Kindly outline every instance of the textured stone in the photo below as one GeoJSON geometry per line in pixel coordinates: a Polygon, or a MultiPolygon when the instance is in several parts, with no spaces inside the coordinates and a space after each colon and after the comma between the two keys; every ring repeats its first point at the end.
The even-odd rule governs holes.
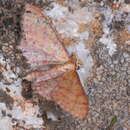
{"type": "MultiPolygon", "coordinates": [[[[58,107],[50,106],[45,111],[45,105],[42,105],[43,99],[41,100],[33,94],[33,102],[36,102],[30,107],[26,107],[25,102],[21,102],[21,98],[24,99],[21,95],[21,80],[17,77],[21,77],[31,70],[26,63],[27,63],[21,52],[16,49],[16,45],[19,45],[21,35],[21,31],[19,21],[21,21],[21,15],[23,12],[20,8],[21,5],[24,5],[23,0],[0,0],[0,51],[4,58],[0,57],[0,72],[2,72],[2,76],[0,76],[0,87],[10,95],[14,100],[14,105],[13,110],[9,110],[4,103],[0,102],[0,126],[4,129],[11,129],[8,125],[12,125],[15,127],[12,129],[43,129],[45,128],[36,128],[41,127],[40,122],[44,126],[40,119],[41,115],[46,123],[46,129],[51,130],[106,130],[110,123],[113,115],[117,115],[117,124],[111,129],[116,129],[117,125],[125,128],[123,129],[128,129],[128,123],[127,123],[129,111],[129,90],[130,76],[127,72],[129,68],[130,59],[129,52],[129,41],[128,41],[130,37],[128,27],[128,23],[130,22],[129,7],[128,2],[123,1],[119,1],[103,0],[105,1],[97,0],[92,1],[90,0],[86,1],[84,0],[80,1],[76,0],[77,5],[75,4],[75,0],[70,0],[68,5],[68,0],[47,0],[27,0],[26,2],[32,3],[34,5],[36,4],[43,9],[53,22],[57,30],[61,35],[67,44],[67,47],[76,46],[75,48],[70,47],[77,53],[75,54],[80,54],[80,57],[85,57],[82,67],[84,71],[84,65],[88,64],[88,57],[84,50],[77,45],[80,41],[85,42],[85,47],[89,50],[94,62],[94,66],[90,69],[86,69],[90,71],[90,78],[86,77],[86,73],[83,73],[84,80],[84,88],[87,92],[89,96],[90,107],[88,117],[84,121],[80,121],[76,120],[63,111],[58,107]],[[45,115],[51,109],[59,121],[55,121],[52,119],[47,119],[45,115]],[[40,113],[37,112],[38,108],[35,108],[38,102],[40,108],[40,113]],[[99,38],[102,38],[104,44],[100,43],[99,38]],[[111,57],[109,54],[114,49],[114,53],[111,57]],[[15,79],[11,78],[11,74],[16,75],[15,79]],[[13,19],[13,23],[5,20],[13,19]],[[120,63],[113,64],[113,61],[117,61],[120,63]],[[116,90],[116,94],[111,94],[114,92],[111,90],[116,90]],[[86,35],[82,34],[82,32],[87,31],[86,35]],[[86,26],[80,28],[81,24],[86,26]],[[97,69],[102,66],[101,71],[97,69]],[[33,110],[35,114],[30,115],[33,110]],[[15,123],[10,124],[10,120],[15,123]],[[27,123],[32,123],[28,127],[27,123]],[[100,80],[97,79],[100,74],[100,80]],[[95,101],[92,101],[94,97],[95,101]],[[6,114],[2,111],[6,111],[6,114]],[[113,48],[115,46],[116,44],[116,48],[113,48]],[[11,116],[9,115],[11,112],[11,116]],[[70,45],[69,40],[71,43],[70,45]]],[[[27,89],[25,96],[29,96],[27,89]]],[[[31,85],[26,83],[25,86],[28,85],[27,88],[31,85]]],[[[31,102],[28,99],[27,102],[31,102]]],[[[82,80],[82,73],[81,78],[82,80]]]]}

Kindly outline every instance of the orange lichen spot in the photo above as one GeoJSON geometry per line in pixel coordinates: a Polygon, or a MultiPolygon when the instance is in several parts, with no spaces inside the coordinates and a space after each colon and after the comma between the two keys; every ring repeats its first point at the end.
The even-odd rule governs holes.
{"type": "Polygon", "coordinates": [[[126,45],[130,45],[130,32],[129,34],[128,30],[124,30],[126,29],[116,32],[117,37],[117,41],[121,44],[126,45]]]}
{"type": "Polygon", "coordinates": [[[121,7],[121,4],[117,3],[113,4],[112,5],[112,9],[117,10],[121,7]]]}
{"type": "Polygon", "coordinates": [[[89,27],[89,25],[84,23],[82,23],[79,25],[79,29],[78,32],[80,33],[84,33],[82,32],[88,31],[89,27]]]}
{"type": "Polygon", "coordinates": [[[67,5],[66,4],[65,0],[55,0],[57,3],[62,5],[63,6],[67,5]]]}
{"type": "Polygon", "coordinates": [[[90,29],[92,32],[94,36],[94,38],[102,37],[101,36],[103,32],[102,29],[102,26],[100,20],[94,20],[91,24],[91,28],[90,29]]]}
{"type": "Polygon", "coordinates": [[[96,39],[101,37],[103,33],[102,25],[101,24],[100,19],[101,21],[101,16],[99,17],[90,23],[88,23],[89,25],[89,29],[90,35],[88,39],[86,41],[86,47],[92,49],[94,48],[95,42],[96,39]]]}
{"type": "Polygon", "coordinates": [[[62,42],[65,47],[71,46],[72,45],[76,43],[77,41],[78,43],[78,39],[75,38],[65,37],[63,39],[62,37],[62,42]]]}

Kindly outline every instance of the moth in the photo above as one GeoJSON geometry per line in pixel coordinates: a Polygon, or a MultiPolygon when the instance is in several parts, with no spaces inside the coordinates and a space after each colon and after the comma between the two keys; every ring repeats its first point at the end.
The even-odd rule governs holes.
{"type": "Polygon", "coordinates": [[[28,3],[25,7],[25,11],[23,15],[22,22],[23,34],[23,38],[22,38],[19,46],[18,47],[26,58],[28,62],[35,71],[31,72],[26,75],[25,79],[32,81],[32,88],[34,92],[47,99],[56,102],[62,109],[70,114],[75,117],[82,120],[85,118],[88,113],[88,98],[85,93],[82,86],[78,75],[76,71],[76,67],[69,56],[65,48],[60,41],[57,36],[54,32],[54,30],[51,24],[49,23],[47,18],[43,13],[41,9],[33,5],[29,4],[28,3]],[[42,70],[42,69],[38,71],[35,70],[39,68],[42,66],[50,66],[50,65],[54,66],[46,70],[42,70]]]}

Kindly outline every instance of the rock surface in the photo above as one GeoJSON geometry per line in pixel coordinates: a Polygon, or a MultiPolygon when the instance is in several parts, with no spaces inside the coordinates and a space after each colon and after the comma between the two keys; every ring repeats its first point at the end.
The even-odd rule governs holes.
{"type": "MultiPolygon", "coordinates": [[[[0,3],[0,92],[2,93],[0,96],[0,130],[15,130],[34,129],[44,130],[42,129],[51,130],[106,130],[113,129],[117,130],[120,129],[129,130],[130,128],[129,120],[130,108],[130,102],[129,98],[130,94],[130,74],[129,70],[130,62],[130,33],[129,29],[130,21],[130,4],[128,0],[113,1],[111,0],[58,0],[28,0],[25,2],[24,0],[1,0],[0,3]],[[22,37],[20,22],[21,24],[21,17],[23,13],[26,2],[34,4],[42,8],[46,16],[50,18],[60,37],[62,42],[71,56],[76,57],[76,62],[79,66],[78,73],[85,90],[89,97],[89,114],[84,121],[77,120],[61,110],[57,105],[52,102],[44,101],[41,97],[37,98],[36,94],[28,97],[22,94],[23,90],[22,77],[30,70],[30,66],[20,50],[17,47],[22,37]]],[[[29,82],[24,84],[28,86],[29,82]]]]}

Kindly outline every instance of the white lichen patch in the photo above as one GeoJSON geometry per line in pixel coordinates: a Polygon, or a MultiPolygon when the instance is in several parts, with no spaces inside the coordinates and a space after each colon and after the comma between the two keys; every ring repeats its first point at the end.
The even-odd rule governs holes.
{"type": "Polygon", "coordinates": [[[116,47],[117,47],[115,43],[112,38],[113,37],[108,36],[108,37],[104,35],[103,34],[102,39],[101,37],[99,41],[105,45],[108,49],[108,52],[111,57],[116,51],[116,47]]]}
{"type": "Polygon", "coordinates": [[[87,49],[86,49],[83,41],[82,41],[78,43],[68,47],[67,49],[70,54],[75,53],[78,59],[79,58],[81,60],[82,64],[79,70],[77,70],[78,73],[80,77],[80,79],[83,85],[85,85],[87,77],[91,76],[90,75],[90,71],[93,65],[93,60],[91,54],[90,56],[90,51],[87,49]]]}
{"type": "Polygon", "coordinates": [[[56,3],[54,3],[52,4],[53,8],[50,10],[45,10],[44,14],[45,12],[46,14],[46,15],[52,18],[57,19],[63,18],[67,15],[68,11],[67,7],[64,7],[56,3]]]}
{"type": "Polygon", "coordinates": [[[42,128],[43,126],[43,121],[42,119],[37,117],[38,113],[39,115],[39,110],[38,106],[35,105],[35,107],[32,103],[28,102],[23,102],[20,104],[14,104],[13,111],[12,109],[11,113],[15,119],[22,120],[20,121],[24,120],[26,122],[25,124],[26,128],[31,128],[33,125],[33,128],[42,128]]]}
{"type": "Polygon", "coordinates": [[[47,116],[49,120],[50,119],[53,121],[58,121],[57,116],[56,118],[56,114],[55,116],[52,112],[47,112],[47,116]]]}
{"type": "Polygon", "coordinates": [[[11,125],[10,119],[6,117],[6,118],[0,120],[0,126],[1,126],[0,130],[13,130],[12,126],[11,125]]]}
{"type": "Polygon", "coordinates": [[[121,11],[128,13],[130,13],[130,4],[122,4],[121,9],[121,11]]]}
{"type": "Polygon", "coordinates": [[[66,20],[62,22],[55,23],[55,27],[56,27],[59,33],[65,35],[67,37],[71,37],[69,36],[74,37],[78,35],[77,33],[79,28],[77,23],[75,21],[71,20],[66,20]]]}
{"type": "Polygon", "coordinates": [[[4,112],[8,111],[7,107],[6,107],[5,103],[0,103],[0,130],[13,130],[12,125],[11,119],[7,116],[5,116],[7,117],[3,116],[2,111],[6,111],[4,112]]]}
{"type": "Polygon", "coordinates": [[[130,25],[128,25],[127,28],[129,35],[130,33],[130,25]]]}
{"type": "Polygon", "coordinates": [[[111,56],[116,52],[116,48],[117,46],[115,42],[113,41],[113,37],[110,35],[111,33],[110,27],[109,26],[111,25],[113,17],[114,16],[111,9],[109,8],[105,9],[101,12],[104,14],[105,18],[105,19],[102,24],[103,25],[103,29],[104,35],[103,33],[102,37],[98,40],[107,47],[109,55],[111,56]]]}

